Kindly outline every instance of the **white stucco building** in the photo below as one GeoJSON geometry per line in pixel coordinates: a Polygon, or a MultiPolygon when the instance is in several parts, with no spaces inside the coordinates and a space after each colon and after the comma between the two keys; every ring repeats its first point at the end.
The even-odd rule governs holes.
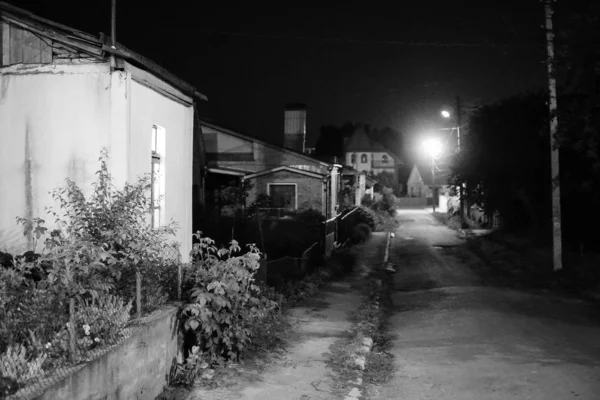
{"type": "MultiPolygon", "coordinates": [[[[192,87],[152,62],[118,44],[112,49],[107,38],[90,35],[38,17],[5,3],[0,4],[0,129],[0,250],[18,253],[30,249],[31,239],[23,236],[22,231],[16,224],[15,217],[46,217],[45,206],[55,205],[49,192],[63,185],[68,176],[89,194],[99,166],[98,157],[103,146],[109,149],[109,168],[118,188],[126,181],[133,182],[142,174],[160,170],[159,178],[154,195],[159,192],[156,208],[149,216],[155,225],[174,219],[180,226],[177,235],[183,259],[187,261],[192,241],[192,184],[195,120],[195,102],[206,98],[192,87]]],[[[51,218],[46,218],[48,228],[52,227],[51,218]]]]}

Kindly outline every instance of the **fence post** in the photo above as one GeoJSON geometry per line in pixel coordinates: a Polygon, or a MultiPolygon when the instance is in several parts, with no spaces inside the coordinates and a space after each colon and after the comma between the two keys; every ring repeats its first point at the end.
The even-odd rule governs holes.
{"type": "Polygon", "coordinates": [[[136,268],[136,299],[137,315],[138,321],[141,320],[142,314],[142,307],[141,302],[142,304],[141,283],[141,273],[136,268]]]}
{"type": "Polygon", "coordinates": [[[177,297],[178,301],[181,301],[182,295],[182,270],[182,264],[180,261],[178,264],[178,280],[177,293],[177,297]]]}
{"type": "Polygon", "coordinates": [[[72,296],[70,299],[69,306],[69,354],[70,361],[73,363],[75,362],[76,348],[76,330],[75,307],[75,300],[72,296]]]}

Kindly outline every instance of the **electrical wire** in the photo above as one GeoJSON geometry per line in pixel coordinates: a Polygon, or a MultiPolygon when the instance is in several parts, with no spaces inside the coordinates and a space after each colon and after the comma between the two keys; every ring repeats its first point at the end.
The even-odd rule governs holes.
{"type": "Polygon", "coordinates": [[[479,43],[473,42],[432,42],[389,40],[348,39],[336,38],[324,38],[305,36],[285,35],[239,32],[216,30],[207,30],[205,29],[200,31],[214,34],[232,36],[256,38],[260,38],[284,40],[294,40],[320,42],[374,45],[378,44],[383,45],[422,47],[471,47],[478,48],[485,47],[508,48],[522,47],[526,48],[533,47],[544,47],[543,43],[526,42],[522,41],[518,43],[509,43],[483,42],[479,43]]]}

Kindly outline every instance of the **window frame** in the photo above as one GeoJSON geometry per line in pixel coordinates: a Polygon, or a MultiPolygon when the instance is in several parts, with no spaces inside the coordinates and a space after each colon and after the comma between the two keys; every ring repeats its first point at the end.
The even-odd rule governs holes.
{"type": "Polygon", "coordinates": [[[368,162],[368,155],[365,153],[364,152],[361,156],[361,163],[363,164],[367,164],[368,162]]]}
{"type": "Polygon", "coordinates": [[[272,183],[267,183],[267,193],[271,198],[271,187],[274,186],[293,186],[294,188],[294,206],[293,210],[297,210],[298,208],[298,192],[297,183],[285,182],[274,182],[272,183]]]}
{"type": "Polygon", "coordinates": [[[151,152],[151,169],[150,173],[151,179],[150,215],[151,219],[151,225],[153,229],[159,228],[164,218],[164,190],[165,186],[164,165],[165,137],[165,128],[153,123],[151,133],[151,142],[150,146],[151,152]]]}

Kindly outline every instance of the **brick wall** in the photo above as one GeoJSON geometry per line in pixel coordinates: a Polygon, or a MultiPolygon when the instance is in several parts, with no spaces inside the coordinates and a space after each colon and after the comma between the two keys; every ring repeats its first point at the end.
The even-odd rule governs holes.
{"type": "Polygon", "coordinates": [[[251,204],[256,198],[257,194],[268,194],[268,183],[296,183],[297,205],[299,210],[311,208],[323,211],[324,190],[323,179],[312,177],[297,173],[286,171],[278,171],[273,173],[259,176],[250,180],[253,186],[249,193],[247,204],[251,204]]]}

